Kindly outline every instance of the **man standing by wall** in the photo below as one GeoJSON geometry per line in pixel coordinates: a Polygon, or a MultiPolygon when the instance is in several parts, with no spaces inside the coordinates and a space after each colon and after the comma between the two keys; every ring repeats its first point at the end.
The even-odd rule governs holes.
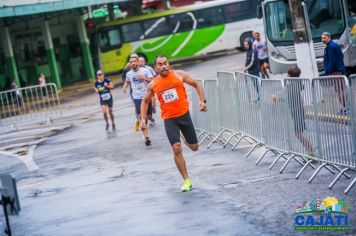
{"type": "MultiPolygon", "coordinates": [[[[321,36],[322,42],[326,45],[324,53],[324,75],[326,76],[337,75],[341,76],[345,74],[345,67],[343,57],[343,53],[340,46],[335,42],[331,40],[331,34],[328,32],[324,32],[321,36]]],[[[340,103],[342,107],[339,113],[341,115],[348,114],[348,109],[346,105],[346,93],[344,84],[339,80],[334,80],[334,86],[335,90],[338,94],[340,103]]]]}

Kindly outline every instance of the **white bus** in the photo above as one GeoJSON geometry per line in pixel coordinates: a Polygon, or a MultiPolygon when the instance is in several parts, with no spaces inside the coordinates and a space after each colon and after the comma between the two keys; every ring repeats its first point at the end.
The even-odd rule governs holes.
{"type": "MultiPolygon", "coordinates": [[[[319,71],[323,71],[323,58],[325,46],[322,43],[320,38],[322,33],[328,30],[332,35],[332,39],[336,41],[343,48],[345,67],[352,67],[356,66],[356,0],[304,0],[308,8],[309,23],[314,44],[315,53],[319,71]]],[[[263,5],[264,24],[265,30],[271,69],[273,73],[285,73],[290,65],[296,64],[296,58],[290,13],[288,6],[288,1],[284,0],[264,0],[263,5]]]]}
{"type": "Polygon", "coordinates": [[[149,63],[152,63],[155,56],[162,54],[166,55],[171,60],[176,60],[201,56],[212,53],[241,47],[244,39],[251,36],[252,31],[263,31],[263,24],[261,19],[257,19],[256,7],[259,0],[216,0],[187,6],[175,8],[146,15],[131,17],[103,23],[97,26],[100,58],[103,69],[107,72],[113,72],[121,70],[125,67],[130,53],[135,52],[146,58],[149,63]]]}

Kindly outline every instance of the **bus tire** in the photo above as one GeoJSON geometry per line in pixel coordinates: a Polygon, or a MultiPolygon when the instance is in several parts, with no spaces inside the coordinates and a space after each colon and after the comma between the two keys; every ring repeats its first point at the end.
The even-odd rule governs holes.
{"type": "Polygon", "coordinates": [[[239,49],[242,51],[245,51],[245,49],[243,45],[244,41],[249,38],[253,39],[252,38],[252,31],[248,31],[248,32],[243,33],[240,38],[240,45],[239,49]]]}

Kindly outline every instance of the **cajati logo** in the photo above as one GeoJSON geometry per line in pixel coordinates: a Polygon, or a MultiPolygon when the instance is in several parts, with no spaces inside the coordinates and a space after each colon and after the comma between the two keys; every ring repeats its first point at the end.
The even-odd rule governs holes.
{"type": "Polygon", "coordinates": [[[323,200],[317,199],[311,199],[310,201],[306,201],[302,204],[296,206],[296,213],[294,225],[295,230],[299,230],[303,231],[310,230],[333,230],[346,231],[350,229],[349,223],[349,219],[348,210],[351,208],[342,199],[338,199],[334,197],[328,197],[323,200]]]}

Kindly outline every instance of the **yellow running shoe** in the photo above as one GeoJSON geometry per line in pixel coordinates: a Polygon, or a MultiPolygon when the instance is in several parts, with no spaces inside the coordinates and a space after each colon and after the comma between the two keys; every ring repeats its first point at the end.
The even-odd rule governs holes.
{"type": "Polygon", "coordinates": [[[134,129],[135,131],[139,131],[139,125],[140,127],[139,121],[136,120],[135,124],[134,125],[134,129]]]}
{"type": "Polygon", "coordinates": [[[184,192],[191,191],[192,189],[192,181],[189,179],[185,179],[183,182],[183,184],[181,188],[181,191],[184,192]]]}

